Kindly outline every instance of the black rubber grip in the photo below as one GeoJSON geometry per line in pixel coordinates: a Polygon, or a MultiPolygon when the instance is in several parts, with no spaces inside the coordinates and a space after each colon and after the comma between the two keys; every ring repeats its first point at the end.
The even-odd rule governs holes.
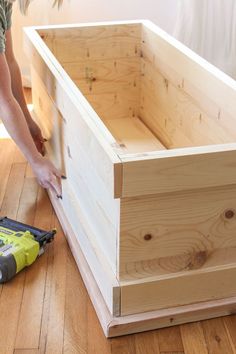
{"type": "Polygon", "coordinates": [[[4,283],[8,281],[15,276],[17,268],[17,267],[15,259],[13,255],[10,254],[6,256],[0,256],[0,283],[4,283]]]}

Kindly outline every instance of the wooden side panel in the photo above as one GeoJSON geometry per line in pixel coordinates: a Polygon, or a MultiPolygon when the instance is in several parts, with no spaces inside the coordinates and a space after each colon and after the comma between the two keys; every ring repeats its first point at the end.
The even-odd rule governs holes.
{"type": "Polygon", "coordinates": [[[209,269],[202,271],[196,271],[186,272],[181,275],[178,274],[167,277],[146,279],[145,282],[141,281],[121,283],[121,315],[126,315],[172,307],[191,304],[204,301],[220,299],[228,297],[235,296],[236,292],[236,286],[234,281],[236,274],[236,263],[235,263],[222,267],[216,267],[213,269],[209,269]]]}
{"type": "MultiPolygon", "coordinates": [[[[148,21],[144,21],[142,32],[142,50],[143,63],[147,66],[143,69],[145,74],[142,89],[144,97],[148,84],[148,92],[152,94],[152,100],[157,97],[157,86],[159,90],[158,99],[158,107],[155,108],[157,115],[152,116],[157,123],[158,133],[168,133],[168,138],[166,138],[172,146],[186,146],[187,142],[183,140],[183,145],[179,145],[178,132],[181,130],[183,134],[194,144],[203,144],[216,143],[234,141],[236,135],[235,124],[235,119],[236,111],[235,107],[236,87],[235,81],[170,36],[148,21]],[[204,129],[207,129],[207,135],[205,135],[204,129]]],[[[155,111],[153,108],[148,108],[149,97],[145,96],[146,102],[145,107],[149,111],[144,119],[151,119],[148,115],[155,111]]]]}
{"type": "Polygon", "coordinates": [[[49,95],[55,103],[58,110],[62,116],[69,116],[69,120],[75,125],[75,133],[82,146],[84,147],[91,162],[97,170],[99,175],[108,188],[112,196],[116,193],[115,197],[119,197],[120,191],[120,175],[118,167],[120,165],[120,160],[113,150],[111,145],[116,142],[98,116],[73,83],[65,73],[62,68],[42,41],[40,37],[33,31],[29,31],[26,46],[33,67],[37,74],[44,83],[49,95]]]}
{"type": "MultiPolygon", "coordinates": [[[[141,92],[140,105],[140,117],[160,139],[167,148],[176,148],[190,146],[199,146],[213,144],[218,144],[235,142],[234,131],[224,124],[224,120],[221,120],[219,116],[212,116],[207,113],[201,108],[196,100],[184,91],[184,87],[177,87],[162,74],[154,64],[147,59],[142,58],[141,92]]],[[[234,125],[234,120],[232,117],[230,125],[234,125]]]]}
{"type": "MultiPolygon", "coordinates": [[[[110,313],[117,316],[120,314],[119,285],[113,272],[109,261],[103,250],[99,246],[96,241],[97,234],[94,234],[91,225],[87,220],[79,200],[75,196],[74,190],[70,185],[69,180],[63,181],[63,200],[56,203],[55,198],[54,199],[53,204],[59,214],[59,218],[62,224],[69,223],[69,231],[67,225],[64,229],[69,240],[70,245],[77,264],[81,264],[80,256],[80,252],[82,252],[91,271],[96,283],[110,313]],[[82,251],[77,253],[77,249],[82,251]]],[[[93,289],[93,284],[89,284],[93,289]]],[[[53,197],[51,194],[51,200],[53,197]]]]}
{"type": "Polygon", "coordinates": [[[210,187],[214,187],[235,184],[236,182],[236,144],[227,144],[203,148],[205,147],[169,150],[151,153],[146,153],[127,156],[122,157],[123,165],[123,183],[122,196],[127,197],[169,192],[180,191],[210,187]]]}
{"type": "Polygon", "coordinates": [[[236,243],[235,233],[236,223],[236,204],[235,197],[236,189],[235,185],[228,187],[198,190],[194,192],[175,193],[134,198],[121,199],[120,261],[120,273],[121,279],[132,279],[143,278],[153,275],[166,275],[177,272],[215,266],[221,264],[234,262],[236,255],[235,251],[236,243]]]}
{"type": "Polygon", "coordinates": [[[42,81],[39,77],[36,71],[35,71],[32,66],[31,71],[32,93],[32,97],[34,109],[33,114],[34,114],[34,118],[40,126],[43,136],[43,137],[47,139],[47,152],[56,167],[60,170],[65,174],[64,147],[65,149],[65,128],[62,115],[57,109],[50,98],[47,93],[44,85],[42,81]]]}
{"type": "MultiPolygon", "coordinates": [[[[65,209],[65,203],[68,203],[68,199],[65,201],[58,201],[53,194],[49,190],[49,195],[58,218],[59,219],[68,242],[71,250],[79,269],[87,290],[95,308],[104,331],[106,333],[108,324],[109,324],[112,318],[112,313],[115,317],[119,315],[120,307],[120,295],[118,283],[106,263],[106,260],[102,263],[98,260],[96,250],[89,245],[86,234],[83,221],[76,218],[77,223],[75,224],[76,228],[72,227],[70,209],[65,209]],[[89,265],[88,260],[92,260],[89,265]],[[78,234],[80,238],[78,241],[78,234]]],[[[66,181],[63,181],[63,189],[71,194],[71,190],[66,181]]]]}
{"type": "MultiPolygon", "coordinates": [[[[76,132],[78,128],[74,122],[70,120],[70,116],[62,116],[47,93],[44,85],[34,69],[32,71],[33,99],[35,112],[44,135],[48,140],[47,147],[49,147],[48,153],[53,161],[57,163],[58,168],[63,167],[63,172],[67,177],[69,183],[74,192],[76,198],[79,200],[84,212],[84,216],[91,227],[94,234],[90,240],[91,244],[95,243],[102,249],[106,256],[115,275],[116,273],[116,249],[117,239],[119,232],[119,200],[113,198],[110,194],[106,186],[94,168],[82,144],[77,138],[76,132]]],[[[73,205],[67,207],[73,208],[73,205]]]]}

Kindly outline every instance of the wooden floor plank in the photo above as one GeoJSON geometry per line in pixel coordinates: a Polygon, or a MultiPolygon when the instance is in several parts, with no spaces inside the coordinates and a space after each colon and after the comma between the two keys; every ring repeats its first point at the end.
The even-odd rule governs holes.
{"type": "Polygon", "coordinates": [[[171,352],[182,352],[184,351],[179,326],[174,326],[176,327],[173,327],[161,329],[157,332],[158,334],[158,341],[159,345],[160,353],[171,352]]]}
{"type": "MultiPolygon", "coordinates": [[[[17,337],[16,339],[15,348],[25,349],[30,348],[38,348],[39,346],[40,330],[42,315],[46,277],[47,258],[44,253],[40,258],[37,259],[33,265],[26,270],[25,286],[20,315],[17,337]]],[[[19,210],[19,214],[22,209],[28,210],[27,219],[22,221],[46,230],[49,230],[51,226],[52,213],[53,213],[51,205],[45,193],[44,196],[44,200],[41,199],[41,192],[39,195],[38,192],[39,188],[35,178],[26,178],[25,181],[28,182],[28,188],[23,188],[19,210]],[[34,209],[34,214],[29,212],[34,209]]]]}
{"type": "Polygon", "coordinates": [[[1,215],[3,216],[7,216],[10,218],[14,219],[16,218],[19,205],[20,197],[21,195],[24,182],[24,178],[26,167],[26,163],[15,163],[17,164],[12,164],[12,165],[8,181],[6,188],[4,197],[1,208],[1,215]]]}
{"type": "Polygon", "coordinates": [[[135,341],[135,335],[129,335],[127,336],[115,338],[110,340],[111,342],[111,353],[114,354],[136,354],[135,341]]]}
{"type": "Polygon", "coordinates": [[[220,354],[224,353],[231,354],[235,353],[235,352],[232,347],[226,330],[222,318],[215,318],[217,319],[207,320],[202,322],[202,324],[203,330],[207,345],[209,354],[220,354]]]}
{"type": "Polygon", "coordinates": [[[224,324],[229,337],[229,339],[231,343],[231,345],[235,353],[236,353],[236,315],[232,315],[230,316],[225,316],[223,319],[224,324]]]}
{"type": "MultiPolygon", "coordinates": [[[[87,298],[87,306],[88,326],[87,341],[88,345],[87,352],[89,354],[95,354],[99,353],[106,354],[111,354],[111,342],[105,337],[101,327],[98,320],[96,313],[91,302],[89,298],[87,298]]],[[[120,352],[112,351],[113,354],[117,354],[119,353],[126,354],[126,351],[122,352],[120,352]]],[[[133,352],[128,353],[133,354],[133,352]]]]}
{"type": "Polygon", "coordinates": [[[135,341],[135,353],[138,354],[160,354],[158,341],[157,332],[158,331],[153,331],[149,332],[146,332],[137,334],[136,333],[134,337],[135,341]]]}
{"type": "Polygon", "coordinates": [[[6,188],[6,187],[10,173],[13,161],[13,153],[15,148],[14,144],[11,140],[7,139],[1,139],[0,142],[0,160],[1,164],[0,175],[0,187],[1,185],[0,192],[0,207],[2,204],[3,200],[6,188]]]}
{"type": "Polygon", "coordinates": [[[57,229],[57,234],[54,242],[49,246],[53,245],[54,255],[52,273],[50,296],[49,315],[47,333],[47,339],[45,351],[46,354],[61,354],[63,350],[64,336],[65,303],[66,285],[66,269],[68,250],[66,240],[62,232],[61,227],[55,216],[55,226],[57,229]]]}
{"type": "MultiPolygon", "coordinates": [[[[0,301],[0,328],[1,338],[5,339],[0,341],[0,353],[10,354],[14,352],[14,345],[17,332],[18,321],[20,312],[24,287],[25,272],[23,271],[6,284],[3,285],[0,301]]],[[[13,164],[10,173],[6,188],[1,210],[2,215],[6,215],[14,219],[17,219],[17,214],[24,181],[24,177],[26,164],[22,163],[20,164],[13,164]]]]}
{"type": "MultiPolygon", "coordinates": [[[[44,354],[46,350],[47,341],[48,335],[48,327],[50,312],[50,304],[51,288],[51,284],[53,277],[53,267],[54,251],[53,244],[48,247],[47,251],[44,255],[45,260],[46,264],[46,279],[44,292],[43,305],[42,313],[41,328],[39,346],[39,352],[40,354],[44,354]]],[[[39,195],[40,194],[45,197],[45,192],[41,190],[40,191],[39,195]]],[[[48,200],[48,198],[45,199],[48,200]]]]}
{"type": "Polygon", "coordinates": [[[68,251],[69,253],[67,261],[67,269],[66,292],[65,315],[64,342],[64,354],[87,354],[87,338],[88,324],[87,309],[88,295],[83,283],[82,279],[80,275],[76,264],[70,251],[68,251]]]}
{"type": "Polygon", "coordinates": [[[197,323],[192,323],[184,325],[181,325],[181,333],[184,349],[184,353],[187,354],[200,354],[198,353],[204,354],[208,354],[208,350],[207,346],[203,332],[203,330],[200,322],[195,322],[197,323]]]}

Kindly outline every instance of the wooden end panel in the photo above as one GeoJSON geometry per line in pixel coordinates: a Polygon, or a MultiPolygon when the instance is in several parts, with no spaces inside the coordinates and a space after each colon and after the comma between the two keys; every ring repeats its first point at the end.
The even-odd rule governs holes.
{"type": "Polygon", "coordinates": [[[122,197],[131,197],[152,194],[165,193],[221,186],[235,184],[236,182],[236,148],[235,144],[227,144],[212,147],[200,148],[190,148],[173,150],[158,152],[151,157],[151,154],[142,154],[129,158],[122,158],[123,166],[123,180],[122,197]]]}

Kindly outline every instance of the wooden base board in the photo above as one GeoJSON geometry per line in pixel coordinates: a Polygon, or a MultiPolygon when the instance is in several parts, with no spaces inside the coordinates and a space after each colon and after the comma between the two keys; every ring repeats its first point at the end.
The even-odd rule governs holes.
{"type": "Polygon", "coordinates": [[[236,313],[236,297],[205,302],[155,311],[120,317],[113,317],[108,310],[91,271],[83,254],[75,234],[72,229],[64,213],[59,200],[49,191],[49,196],[69,244],[71,250],[79,269],[85,285],[98,317],[106,337],[114,337],[156,329],[191,322],[228,315],[236,313]]]}

